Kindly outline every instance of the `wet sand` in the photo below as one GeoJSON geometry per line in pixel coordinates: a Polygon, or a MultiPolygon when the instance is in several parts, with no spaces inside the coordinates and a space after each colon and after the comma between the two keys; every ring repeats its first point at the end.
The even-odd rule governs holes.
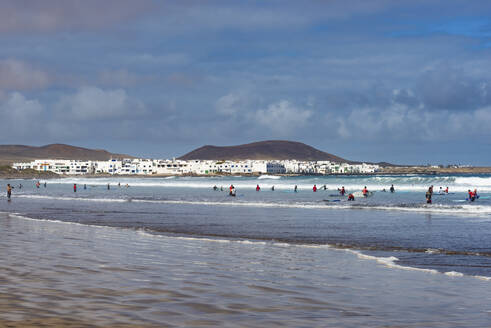
{"type": "Polygon", "coordinates": [[[0,327],[204,327],[215,326],[238,327],[423,327],[484,327],[490,323],[491,290],[489,282],[469,277],[451,277],[441,274],[390,268],[376,261],[366,260],[350,252],[322,246],[300,246],[261,241],[232,240],[154,235],[141,230],[125,229],[28,219],[0,213],[0,327]]]}

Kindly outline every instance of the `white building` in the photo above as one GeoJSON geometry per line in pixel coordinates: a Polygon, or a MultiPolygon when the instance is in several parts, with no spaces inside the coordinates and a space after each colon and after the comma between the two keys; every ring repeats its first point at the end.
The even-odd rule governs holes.
{"type": "Polygon", "coordinates": [[[258,160],[230,161],[196,160],[186,161],[173,159],[169,160],[131,159],[99,161],[64,160],[45,159],[47,160],[36,160],[29,163],[14,163],[12,167],[19,170],[30,169],[41,171],[49,171],[59,174],[75,175],[96,173],[101,174],[144,175],[172,175],[195,174],[203,175],[214,174],[282,174],[286,173],[299,174],[367,174],[374,173],[379,169],[379,165],[362,163],[360,164],[338,163],[327,161],[302,161],[292,160],[274,161],[258,160]]]}

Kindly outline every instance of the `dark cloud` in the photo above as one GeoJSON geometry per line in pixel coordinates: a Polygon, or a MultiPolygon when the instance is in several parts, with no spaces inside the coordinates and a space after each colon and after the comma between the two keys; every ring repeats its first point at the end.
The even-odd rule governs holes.
{"type": "Polygon", "coordinates": [[[96,30],[130,20],[150,11],[154,6],[152,1],[148,0],[130,1],[132,0],[106,0],[102,1],[92,0],[76,0],[72,1],[58,0],[47,0],[43,1],[29,0],[4,0],[0,2],[0,34],[13,33],[32,33],[60,31],[67,31],[76,29],[89,30],[96,30]]]}
{"type": "Polygon", "coordinates": [[[421,100],[428,108],[450,110],[458,110],[462,111],[471,110],[487,105],[491,105],[491,99],[490,95],[491,89],[490,79],[481,79],[470,76],[461,69],[456,69],[446,66],[430,70],[420,76],[417,82],[416,89],[421,98],[421,100]]]}
{"type": "MultiPolygon", "coordinates": [[[[369,160],[397,161],[412,154],[429,159],[450,161],[462,151],[453,147],[463,139],[472,140],[465,148],[466,155],[475,149],[474,162],[491,160],[482,149],[490,146],[491,80],[487,73],[491,67],[491,49],[484,46],[491,41],[486,33],[468,33],[469,27],[459,21],[460,6],[458,1],[412,2],[376,1],[312,1],[255,1],[249,2],[203,1],[48,1],[44,2],[8,1],[0,3],[0,110],[2,117],[0,137],[15,143],[68,142],[143,155],[160,156],[179,155],[201,144],[233,144],[265,139],[287,139],[303,141],[343,156],[359,159],[357,151],[369,160]]],[[[465,8],[467,22],[490,14],[489,7],[465,8]]]]}

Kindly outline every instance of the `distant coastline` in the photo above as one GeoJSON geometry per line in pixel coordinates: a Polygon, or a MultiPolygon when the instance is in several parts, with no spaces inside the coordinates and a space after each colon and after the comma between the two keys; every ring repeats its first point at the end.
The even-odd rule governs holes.
{"type": "MultiPolygon", "coordinates": [[[[271,174],[271,175],[288,177],[309,175],[310,176],[365,176],[388,175],[404,175],[408,174],[431,175],[464,174],[491,174],[491,167],[470,167],[448,168],[437,168],[413,166],[415,167],[384,167],[379,171],[372,173],[343,173],[319,174],[299,174],[295,173],[271,174]]],[[[106,178],[110,177],[131,178],[166,178],[178,175],[170,174],[135,175],[133,174],[110,174],[104,173],[96,174],[74,175],[62,175],[51,172],[46,172],[31,170],[16,170],[3,165],[0,169],[0,179],[51,179],[76,177],[93,178],[106,178]]],[[[212,173],[208,174],[180,174],[179,177],[222,177],[233,176],[256,177],[269,174],[263,173],[212,173]]]]}

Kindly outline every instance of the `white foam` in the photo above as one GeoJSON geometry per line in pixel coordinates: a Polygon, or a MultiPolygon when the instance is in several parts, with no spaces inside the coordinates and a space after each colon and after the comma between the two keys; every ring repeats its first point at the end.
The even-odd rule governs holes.
{"type": "Polygon", "coordinates": [[[128,202],[129,200],[130,199],[126,199],[104,198],[90,198],[72,197],[54,196],[38,195],[34,195],[21,194],[16,196],[20,198],[42,199],[62,200],[65,201],[82,201],[103,202],[128,202]]]}
{"type": "Polygon", "coordinates": [[[277,180],[281,179],[281,176],[266,175],[262,175],[257,178],[258,179],[260,180],[265,179],[273,179],[277,180]]]}
{"type": "Polygon", "coordinates": [[[399,260],[398,258],[393,256],[389,257],[378,257],[364,254],[359,251],[350,249],[345,250],[356,255],[359,259],[373,260],[390,268],[395,268],[404,270],[415,271],[425,272],[434,274],[439,273],[437,270],[431,269],[427,269],[405,266],[399,265],[395,263],[395,262],[399,260]]]}
{"type": "Polygon", "coordinates": [[[91,227],[95,228],[112,230],[113,229],[121,229],[116,227],[111,227],[100,225],[85,224],[76,222],[65,221],[53,219],[43,219],[33,218],[21,215],[17,213],[6,213],[8,216],[24,220],[31,221],[43,222],[61,224],[77,226],[86,227],[91,227]]]}
{"type": "Polygon", "coordinates": [[[320,176],[312,177],[302,176],[285,178],[281,176],[264,174],[257,178],[247,177],[184,177],[180,176],[160,177],[121,177],[117,176],[96,178],[72,177],[49,180],[49,184],[65,184],[82,183],[101,186],[109,184],[114,186],[118,183],[139,187],[188,188],[209,188],[216,184],[226,186],[232,184],[239,188],[255,188],[256,180],[275,180],[275,187],[279,189],[292,189],[295,184],[300,189],[311,189],[313,184],[326,184],[329,190],[335,190],[343,184],[349,192],[360,191],[365,185],[370,190],[378,191],[384,189],[388,189],[393,183],[397,192],[425,192],[430,185],[434,185],[437,190],[440,186],[444,188],[448,186],[451,192],[465,192],[469,189],[477,188],[481,192],[491,192],[491,177],[473,176],[460,177],[450,176],[430,176],[414,175],[392,176],[360,176],[356,177],[320,176]]]}

